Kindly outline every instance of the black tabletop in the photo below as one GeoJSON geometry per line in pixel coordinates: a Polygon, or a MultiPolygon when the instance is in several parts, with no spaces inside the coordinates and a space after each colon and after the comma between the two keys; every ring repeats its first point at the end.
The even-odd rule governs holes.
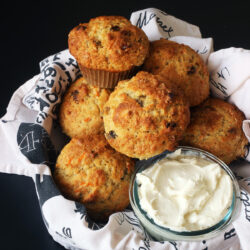
{"type": "MultiPolygon", "coordinates": [[[[214,37],[214,50],[230,47],[242,47],[250,50],[250,19],[249,8],[244,1],[232,1],[234,5],[227,1],[183,1],[135,1],[97,1],[93,0],[85,1],[71,1],[35,1],[27,3],[20,1],[16,3],[12,1],[5,1],[5,6],[1,5],[0,73],[1,81],[0,118],[5,114],[7,105],[13,92],[22,84],[33,76],[39,73],[39,62],[48,56],[67,48],[67,36],[70,30],[80,22],[87,22],[92,17],[103,15],[122,15],[129,19],[132,12],[138,10],[151,7],[157,8],[186,21],[199,26],[203,37],[214,37]]],[[[47,249],[65,249],[52,240],[43,223],[34,185],[31,178],[22,176],[0,174],[0,198],[1,202],[0,209],[0,249],[6,250],[21,249],[47,249]]]]}

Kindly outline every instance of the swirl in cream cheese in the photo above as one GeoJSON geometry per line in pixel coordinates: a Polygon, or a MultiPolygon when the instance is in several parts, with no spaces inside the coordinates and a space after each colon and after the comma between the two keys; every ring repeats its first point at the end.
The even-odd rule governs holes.
{"type": "Polygon", "coordinates": [[[193,231],[205,229],[214,225],[224,218],[232,203],[233,189],[233,184],[230,177],[218,164],[201,157],[190,155],[181,155],[181,149],[156,163],[152,166],[141,172],[136,174],[136,180],[138,184],[138,192],[141,208],[147,213],[148,217],[152,218],[156,224],[177,231],[193,231]]]}

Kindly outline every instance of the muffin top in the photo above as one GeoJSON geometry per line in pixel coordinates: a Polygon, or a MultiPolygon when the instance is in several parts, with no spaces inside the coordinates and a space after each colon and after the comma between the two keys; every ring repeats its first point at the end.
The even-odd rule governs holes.
{"type": "Polygon", "coordinates": [[[82,203],[86,206],[87,210],[92,218],[100,220],[105,218],[112,213],[116,211],[120,211],[126,208],[129,203],[129,195],[128,191],[129,187],[130,179],[134,170],[134,161],[126,156],[119,153],[109,146],[104,136],[105,135],[93,135],[80,138],[73,138],[63,149],[58,157],[54,173],[54,179],[59,188],[66,197],[82,203]]]}
{"type": "Polygon", "coordinates": [[[227,164],[239,157],[243,157],[245,153],[245,146],[249,143],[242,130],[242,123],[245,118],[243,113],[235,106],[222,100],[215,98],[209,98],[200,105],[192,109],[191,110],[191,117],[190,124],[184,134],[184,137],[181,143],[183,145],[193,146],[207,151],[215,155],[227,164]]]}
{"type": "Polygon", "coordinates": [[[108,99],[110,91],[106,89],[101,89],[92,85],[87,84],[85,78],[81,77],[72,84],[65,94],[60,108],[59,117],[60,124],[63,131],[66,134],[70,137],[78,136],[79,137],[90,134],[95,134],[100,132],[104,133],[104,129],[102,115],[103,107],[105,103],[108,99]]]}
{"type": "Polygon", "coordinates": [[[191,107],[199,104],[207,98],[209,94],[209,75],[208,70],[206,66],[200,56],[192,49],[189,46],[164,39],[161,39],[150,43],[149,54],[145,61],[144,65],[143,70],[150,72],[154,74],[159,74],[172,81],[181,89],[189,102],[191,107]]]}
{"type": "Polygon", "coordinates": [[[105,135],[110,145],[120,152],[128,156],[141,159],[145,159],[160,153],[166,150],[174,150],[182,136],[189,122],[189,107],[186,101],[181,94],[176,89],[172,88],[171,83],[162,77],[153,75],[149,73],[141,71],[135,76],[129,80],[124,80],[119,82],[115,89],[111,94],[107,103],[105,104],[103,117],[105,130],[105,135]]]}
{"type": "Polygon", "coordinates": [[[80,24],[70,32],[68,41],[70,53],[72,54],[81,65],[87,68],[102,70],[113,72],[117,72],[129,70],[133,67],[142,65],[148,52],[149,46],[149,42],[147,37],[141,29],[131,24],[130,21],[123,17],[117,16],[102,16],[91,19],[88,23],[80,24]]]}

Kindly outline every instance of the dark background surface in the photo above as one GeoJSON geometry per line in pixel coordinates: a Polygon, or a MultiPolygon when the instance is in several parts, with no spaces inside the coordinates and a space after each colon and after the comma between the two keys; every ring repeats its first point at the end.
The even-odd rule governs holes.
{"type": "MultiPolygon", "coordinates": [[[[250,20],[249,7],[245,4],[249,1],[237,1],[234,5],[227,1],[203,2],[185,1],[184,3],[180,1],[124,1],[115,3],[107,1],[91,1],[35,1],[31,4],[24,1],[18,2],[8,1],[5,6],[1,5],[1,33],[0,46],[1,50],[0,59],[1,84],[0,117],[5,114],[7,105],[13,92],[22,84],[33,76],[39,73],[39,62],[48,56],[67,48],[67,36],[70,30],[80,22],[87,22],[92,17],[103,15],[121,15],[129,18],[131,12],[145,8],[154,7],[200,27],[203,37],[214,37],[214,50],[230,47],[242,47],[250,50],[250,20]]],[[[4,250],[25,249],[39,250],[65,249],[53,241],[48,233],[42,219],[33,181],[28,177],[12,175],[0,174],[0,249],[4,250]]]]}

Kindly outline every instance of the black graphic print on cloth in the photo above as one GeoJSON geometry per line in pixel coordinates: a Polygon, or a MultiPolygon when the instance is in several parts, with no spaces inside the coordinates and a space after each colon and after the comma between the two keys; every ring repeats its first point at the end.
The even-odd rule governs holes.
{"type": "Polygon", "coordinates": [[[226,98],[228,97],[227,89],[224,85],[223,82],[227,80],[230,76],[230,72],[228,68],[226,67],[224,67],[218,71],[215,80],[211,77],[210,78],[210,82],[215,88],[219,90],[222,95],[226,98]]]}
{"type": "Polygon", "coordinates": [[[250,186],[250,177],[246,177],[248,178],[244,178],[244,180],[247,184],[247,186],[250,186]]]}
{"type": "Polygon", "coordinates": [[[63,227],[62,231],[65,236],[69,238],[72,238],[71,229],[69,228],[63,227]]]}
{"type": "MultiPolygon", "coordinates": [[[[73,239],[72,235],[72,231],[71,228],[67,227],[63,227],[61,231],[62,232],[56,232],[58,231],[54,232],[59,236],[65,240],[69,241],[71,244],[75,246],[77,244],[73,241],[72,237],[73,239]]],[[[79,249],[77,248],[71,248],[74,249],[79,249]]]]}
{"type": "Polygon", "coordinates": [[[61,102],[61,99],[65,91],[69,85],[71,83],[77,78],[81,75],[78,65],[74,58],[70,54],[68,50],[67,50],[49,57],[40,62],[40,75],[35,87],[29,93],[24,96],[23,102],[27,107],[34,110],[39,111],[36,121],[36,123],[42,124],[45,119],[50,115],[54,118],[56,118],[58,114],[58,109],[61,102]]]}
{"type": "MultiPolygon", "coordinates": [[[[140,12],[136,25],[137,27],[142,28],[142,27],[147,25],[151,20],[155,18],[156,22],[157,23],[159,28],[161,28],[162,31],[166,33],[166,38],[170,38],[171,37],[171,33],[174,31],[172,27],[167,25],[167,24],[163,22],[161,18],[154,13],[149,13],[146,11],[141,13],[140,12]]],[[[168,14],[162,11],[160,11],[161,14],[165,16],[169,15],[168,14]]]]}
{"type": "Polygon", "coordinates": [[[250,144],[249,142],[245,148],[245,156],[243,157],[247,158],[250,153],[250,144]]]}
{"type": "Polygon", "coordinates": [[[52,177],[48,175],[43,175],[41,181],[40,174],[36,174],[36,183],[35,181],[37,192],[38,192],[40,205],[42,207],[45,202],[49,199],[62,194],[59,191],[54,182],[52,177]]]}
{"type": "Polygon", "coordinates": [[[174,241],[169,241],[169,243],[173,246],[175,250],[178,250],[177,243],[174,241]]]}
{"type": "Polygon", "coordinates": [[[202,243],[204,246],[205,247],[201,249],[203,250],[208,250],[208,247],[206,245],[206,240],[203,240],[202,243]]]}
{"type": "Polygon", "coordinates": [[[204,54],[208,53],[208,50],[206,46],[204,48],[200,50],[198,49],[197,48],[196,53],[201,54],[201,55],[204,54]]]}
{"type": "Polygon", "coordinates": [[[17,143],[21,152],[29,159],[31,163],[38,164],[45,164],[53,168],[54,165],[56,161],[56,152],[47,132],[46,131],[43,127],[37,124],[31,123],[21,123],[18,130],[17,135],[17,143]]]}
{"type": "Polygon", "coordinates": [[[92,220],[88,215],[86,209],[84,205],[78,202],[75,202],[76,209],[73,211],[76,213],[80,213],[81,217],[80,219],[84,219],[83,218],[85,215],[85,220],[88,224],[88,228],[93,229],[91,230],[96,230],[100,229],[106,225],[102,223],[97,223],[92,220]]]}
{"type": "Polygon", "coordinates": [[[229,231],[224,233],[224,240],[230,239],[232,237],[236,236],[236,232],[234,228],[229,231]]]}
{"type": "Polygon", "coordinates": [[[142,239],[144,246],[140,246],[139,249],[142,250],[149,250],[151,249],[150,242],[153,238],[146,232],[140,223],[138,219],[133,211],[126,210],[125,212],[119,212],[115,219],[119,225],[121,225],[125,222],[130,223],[128,224],[132,225],[132,230],[134,230],[141,234],[143,241],[142,239]],[[129,214],[128,212],[132,213],[133,216],[129,216],[129,214]]]}
{"type": "Polygon", "coordinates": [[[250,199],[248,194],[245,190],[241,190],[241,198],[240,198],[245,208],[245,216],[246,220],[250,222],[250,199]]]}

